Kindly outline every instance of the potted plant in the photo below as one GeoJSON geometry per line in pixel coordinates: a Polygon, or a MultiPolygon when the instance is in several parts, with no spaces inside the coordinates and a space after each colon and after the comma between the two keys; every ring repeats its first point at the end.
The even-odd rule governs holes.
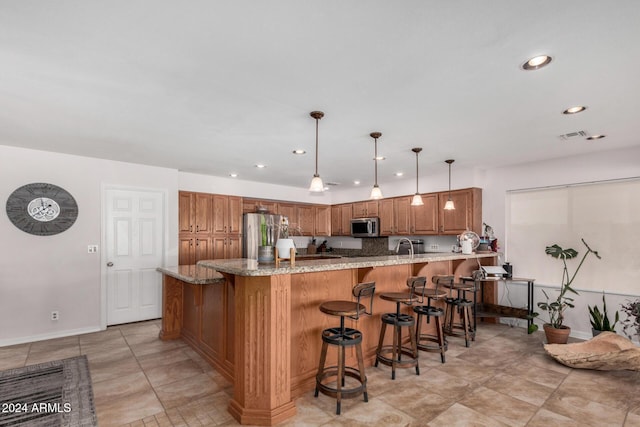
{"type": "Polygon", "coordinates": [[[548,323],[543,326],[548,343],[566,343],[570,333],[570,328],[563,324],[565,309],[574,307],[572,295],[578,295],[578,292],[574,290],[571,286],[577,274],[588,255],[592,253],[599,259],[601,258],[598,253],[590,248],[584,239],[580,239],[587,249],[575,271],[572,276],[568,272],[567,259],[572,259],[578,256],[578,252],[572,248],[564,249],[558,245],[554,244],[545,248],[545,253],[557,259],[562,260],[563,266],[563,271],[562,282],[558,296],[555,300],[550,301],[549,296],[543,289],[542,291],[546,298],[546,302],[540,302],[537,304],[539,308],[547,312],[549,319],[548,323]]]}
{"type": "Polygon", "coordinates": [[[592,333],[594,337],[603,331],[608,331],[615,332],[615,327],[619,319],[619,312],[616,310],[613,324],[611,324],[608,316],[604,290],[602,297],[603,303],[603,308],[602,313],[597,305],[592,306],[588,306],[590,317],[590,321],[592,328],[592,333]]]}
{"type": "Polygon", "coordinates": [[[624,334],[631,339],[635,336],[640,336],[640,298],[626,304],[621,304],[622,311],[628,316],[622,321],[624,334]]]}

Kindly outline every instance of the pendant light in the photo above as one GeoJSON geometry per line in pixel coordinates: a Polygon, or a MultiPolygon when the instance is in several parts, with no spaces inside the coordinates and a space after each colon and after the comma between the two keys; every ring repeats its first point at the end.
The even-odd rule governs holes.
{"type": "Polygon", "coordinates": [[[452,201],[451,196],[451,165],[455,160],[453,159],[445,160],[445,161],[449,166],[449,190],[448,199],[446,203],[445,202],[444,210],[455,210],[454,202],[452,201]]]}
{"type": "Polygon", "coordinates": [[[318,123],[320,119],[324,116],[324,113],[320,111],[312,111],[309,116],[313,117],[316,121],[316,141],[315,164],[315,173],[311,181],[309,189],[310,192],[324,192],[324,187],[323,183],[318,173],[318,123]]]}
{"type": "Polygon", "coordinates": [[[412,199],[411,206],[421,206],[424,204],[421,196],[418,190],[418,156],[419,154],[422,150],[422,148],[416,147],[417,148],[412,148],[412,150],[416,155],[416,192],[413,197],[412,199]]]}
{"type": "Polygon", "coordinates": [[[374,153],[375,169],[375,180],[374,185],[371,191],[370,199],[377,200],[382,199],[383,197],[382,193],[378,185],[377,180],[377,165],[378,161],[377,148],[377,140],[382,134],[379,132],[373,132],[369,134],[374,140],[374,145],[375,149],[374,153]]]}

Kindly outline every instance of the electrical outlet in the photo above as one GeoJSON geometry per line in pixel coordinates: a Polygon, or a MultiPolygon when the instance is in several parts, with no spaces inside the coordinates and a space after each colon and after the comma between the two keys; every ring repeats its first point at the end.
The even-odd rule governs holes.
{"type": "Polygon", "coordinates": [[[439,245],[437,244],[432,244],[430,247],[430,249],[435,251],[439,250],[439,245]]]}
{"type": "Polygon", "coordinates": [[[59,312],[57,311],[52,311],[51,314],[51,319],[52,321],[56,321],[59,320],[59,312]]]}
{"type": "Polygon", "coordinates": [[[88,253],[97,253],[98,251],[98,245],[88,245],[88,253]]]}

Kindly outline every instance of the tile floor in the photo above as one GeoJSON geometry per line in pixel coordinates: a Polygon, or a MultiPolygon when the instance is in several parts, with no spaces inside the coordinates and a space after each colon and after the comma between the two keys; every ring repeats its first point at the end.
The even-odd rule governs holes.
{"type": "MultiPolygon", "coordinates": [[[[413,370],[398,370],[396,380],[391,382],[389,367],[368,368],[369,403],[358,399],[343,400],[342,416],[335,416],[335,401],[327,396],[314,397],[311,391],[296,401],[298,415],[282,425],[289,426],[575,426],[640,426],[640,373],[575,370],[562,366],[546,356],[542,347],[543,333],[527,335],[524,329],[502,325],[480,324],[476,342],[466,349],[462,338],[450,338],[446,364],[441,364],[436,353],[421,353],[421,376],[416,376],[413,370]]],[[[226,410],[232,391],[231,385],[180,340],[165,342],[158,340],[160,322],[159,320],[112,327],[103,332],[0,348],[0,370],[85,354],[89,359],[99,426],[225,426],[238,425],[226,410]]]]}

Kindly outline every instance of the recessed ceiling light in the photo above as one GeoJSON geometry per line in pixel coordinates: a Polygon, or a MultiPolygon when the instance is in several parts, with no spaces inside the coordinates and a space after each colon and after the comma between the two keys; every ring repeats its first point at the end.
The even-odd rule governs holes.
{"type": "Polygon", "coordinates": [[[596,135],[593,135],[586,138],[588,140],[594,140],[601,139],[605,137],[606,137],[606,135],[600,134],[596,135]]]}
{"type": "Polygon", "coordinates": [[[552,57],[547,55],[540,55],[530,59],[523,64],[522,67],[525,70],[536,70],[541,68],[547,65],[552,61],[552,57]]]}
{"type": "Polygon", "coordinates": [[[266,168],[266,165],[262,164],[256,164],[255,167],[258,168],[266,168]]]}
{"type": "Polygon", "coordinates": [[[582,112],[588,108],[585,106],[580,106],[582,105],[578,106],[575,106],[568,108],[562,112],[566,115],[575,114],[581,112],[582,112]]]}
{"type": "Polygon", "coordinates": [[[305,152],[307,151],[300,149],[295,149],[297,150],[293,150],[293,154],[299,155],[307,153],[305,152]]]}
{"type": "Polygon", "coordinates": [[[239,175],[236,173],[230,173],[229,176],[233,178],[235,178],[239,175]]]}
{"type": "Polygon", "coordinates": [[[357,180],[355,180],[354,183],[354,185],[360,185],[361,181],[357,180]]]}
{"type": "Polygon", "coordinates": [[[403,172],[396,172],[394,175],[397,177],[399,177],[403,176],[403,172]]]}
{"type": "Polygon", "coordinates": [[[376,156],[378,157],[374,157],[373,160],[385,160],[385,157],[383,156],[376,156]]]}

